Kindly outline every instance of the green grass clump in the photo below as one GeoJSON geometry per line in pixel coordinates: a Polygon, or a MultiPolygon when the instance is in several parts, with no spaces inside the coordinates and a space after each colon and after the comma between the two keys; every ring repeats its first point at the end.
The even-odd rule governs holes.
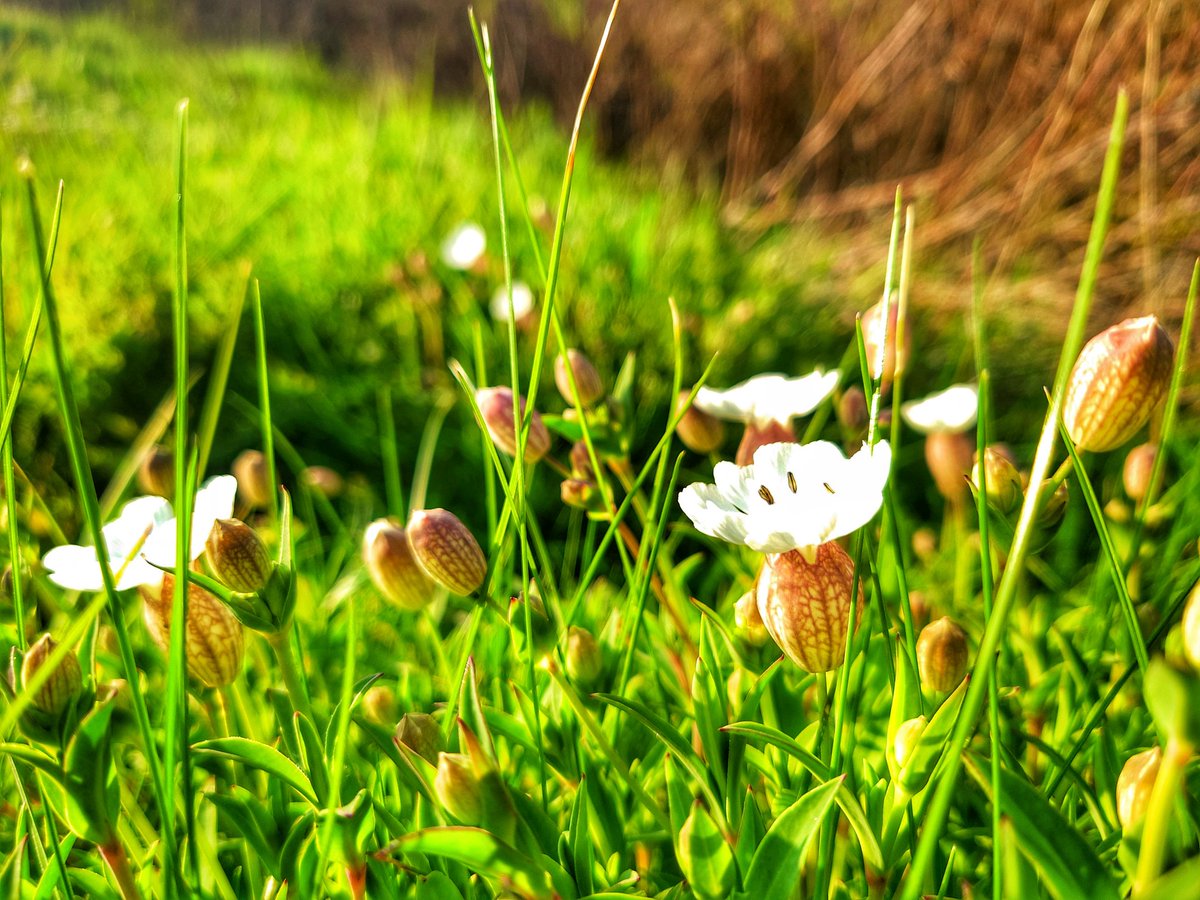
{"type": "MultiPolygon", "coordinates": [[[[238,274],[227,306],[205,306],[197,211],[209,159],[190,104],[179,103],[160,224],[137,240],[159,240],[172,338],[155,386],[168,397],[118,456],[103,494],[90,457],[96,366],[70,328],[75,258],[107,237],[72,244],[70,190],[48,211],[32,166],[21,165],[11,214],[0,220],[1,285],[33,283],[9,328],[29,335],[3,372],[4,422],[38,399],[32,358],[47,381],[78,529],[40,502],[47,485],[18,468],[25,451],[7,427],[2,457],[9,570],[0,633],[13,665],[0,684],[0,881],[9,896],[352,898],[745,898],[937,896],[1172,897],[1194,882],[1200,845],[1194,782],[1200,688],[1196,532],[1200,463],[1178,434],[1200,265],[1170,366],[1116,346],[1091,403],[1127,404],[1131,392],[1157,400],[1132,414],[1159,448],[1149,475],[1118,489],[1103,459],[1074,445],[1064,401],[1083,340],[1111,214],[1128,107],[1120,98],[1073,315],[1046,411],[1004,427],[993,413],[989,300],[976,286],[971,347],[979,408],[956,424],[922,425],[902,403],[909,378],[923,376],[922,334],[901,338],[916,305],[912,257],[919,235],[897,196],[878,321],[897,315],[889,336],[847,326],[821,361],[839,381],[807,414],[753,417],[746,430],[800,438],[770,444],[733,490],[727,466],[735,435],[698,457],[675,443],[686,409],[663,402],[681,392],[710,410],[713,364],[687,341],[689,306],[669,303],[659,336],[626,357],[635,337],[578,315],[593,165],[572,133],[549,234],[539,233],[520,126],[509,131],[496,97],[489,31],[475,27],[488,94],[475,187],[500,209],[493,277],[506,283],[525,266],[537,290],[536,313],[524,330],[485,319],[469,276],[438,272],[442,301],[419,312],[447,335],[430,397],[401,379],[381,389],[370,366],[336,373],[337,385],[374,402],[359,439],[382,476],[373,484],[276,489],[279,471],[304,468],[303,430],[343,428],[325,408],[342,398],[325,370],[306,373],[317,400],[300,424],[286,419],[295,328],[263,279],[238,274]],[[1005,438],[1028,473],[1017,509],[999,509],[987,474],[969,476],[969,454],[1005,438]],[[153,441],[173,447],[172,463],[142,481],[175,499],[131,498],[136,467],[153,441]],[[223,430],[240,428],[261,455],[220,480],[223,430]],[[683,483],[712,480],[758,531],[713,524],[714,494],[683,483]],[[596,342],[595,368],[553,372],[559,351],[596,342]],[[869,415],[833,409],[851,386],[862,387],[869,415]],[[484,384],[512,387],[512,411],[481,400],[484,384]],[[806,462],[784,473],[763,461],[780,453],[806,462]],[[905,421],[928,432],[925,459],[905,421]]],[[[778,309],[779,329],[806,327],[803,312],[778,309]]],[[[295,311],[342,328],[310,298],[295,311]]]]}

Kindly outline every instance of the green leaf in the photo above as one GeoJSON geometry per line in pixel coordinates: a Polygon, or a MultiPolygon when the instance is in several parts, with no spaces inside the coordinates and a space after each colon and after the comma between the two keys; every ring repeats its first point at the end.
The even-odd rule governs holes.
{"type": "Polygon", "coordinates": [[[268,826],[269,816],[259,800],[238,785],[233,785],[225,792],[210,792],[204,795],[219,811],[223,829],[239,836],[248,843],[261,863],[276,878],[281,877],[278,851],[268,843],[267,835],[272,829],[268,826]]]}
{"type": "Polygon", "coordinates": [[[733,887],[736,875],[734,853],[699,799],[693,805],[691,813],[679,834],[677,855],[680,866],[699,900],[716,900],[727,897],[733,887]]]}
{"type": "Polygon", "coordinates": [[[119,786],[112,760],[110,726],[115,701],[110,700],[97,706],[80,724],[66,751],[64,770],[64,815],[71,830],[80,837],[94,843],[104,843],[112,839],[119,810],[119,786]]]}
{"type": "Polygon", "coordinates": [[[843,783],[844,776],[819,786],[800,797],[772,824],[754,856],[745,883],[745,897],[749,900],[788,900],[795,891],[804,854],[826,816],[834,806],[836,794],[843,783]]]}
{"type": "Polygon", "coordinates": [[[193,753],[200,757],[208,756],[239,761],[248,766],[265,772],[291,787],[315,807],[319,804],[311,782],[293,762],[274,748],[246,738],[238,737],[227,737],[202,741],[192,746],[193,753]]]}
{"type": "Polygon", "coordinates": [[[23,744],[11,743],[0,743],[0,755],[6,755],[27,763],[52,778],[57,782],[61,782],[64,776],[61,768],[55,759],[31,746],[23,744]]]}
{"type": "Polygon", "coordinates": [[[293,722],[302,754],[301,758],[315,793],[317,797],[327,797],[329,790],[329,771],[325,756],[325,748],[312,721],[302,713],[296,712],[293,716],[293,722]]]}
{"type": "Polygon", "coordinates": [[[531,859],[483,829],[457,826],[428,828],[402,837],[395,842],[397,849],[403,852],[416,852],[452,859],[475,871],[503,881],[523,896],[542,897],[551,895],[554,890],[552,881],[544,864],[531,859]]]}
{"type": "Polygon", "coordinates": [[[576,884],[582,893],[591,893],[594,889],[592,872],[594,861],[593,847],[589,831],[589,815],[586,785],[582,782],[586,779],[581,777],[581,784],[577,790],[572,808],[569,830],[570,837],[571,864],[576,884]]]}
{"type": "Polygon", "coordinates": [[[416,880],[416,900],[463,900],[462,895],[452,881],[443,873],[435,870],[424,876],[418,876],[416,880]]]}

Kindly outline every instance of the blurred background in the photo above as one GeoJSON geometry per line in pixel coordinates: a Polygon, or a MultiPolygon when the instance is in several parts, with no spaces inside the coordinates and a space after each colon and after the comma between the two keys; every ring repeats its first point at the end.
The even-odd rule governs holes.
{"type": "MultiPolygon", "coordinates": [[[[1128,91],[1131,109],[1119,194],[1090,332],[1128,315],[1157,312],[1175,335],[1200,237],[1200,6],[1169,0],[625,0],[586,117],[568,226],[561,297],[571,334],[611,378],[629,350],[636,350],[644,417],[662,416],[670,374],[668,295],[685,313],[689,378],[720,350],[713,383],[726,384],[766,369],[795,373],[837,364],[851,338],[854,315],[879,299],[896,187],[916,209],[915,350],[912,394],[968,376],[972,246],[978,240],[987,288],[1002,436],[1020,446],[1029,410],[1040,409],[1072,303],[1117,92],[1128,91]]],[[[424,0],[56,0],[0,10],[3,157],[32,156],[46,206],[59,177],[67,181],[63,231],[55,269],[99,470],[111,469],[169,388],[173,104],[191,98],[188,228],[197,371],[203,370],[250,270],[262,281],[278,422],[305,458],[380,483],[377,422],[380,384],[391,386],[405,459],[411,460],[422,424],[447,382],[446,359],[474,360],[478,332],[485,366],[502,379],[505,329],[487,311],[503,277],[487,98],[464,3],[424,0]],[[444,236],[462,221],[479,221],[489,238],[488,257],[469,273],[450,270],[438,257],[444,236]]],[[[608,9],[593,0],[495,0],[474,5],[493,33],[502,98],[544,255],[571,125],[608,9]]],[[[4,176],[4,267],[11,355],[23,335],[34,291],[23,217],[10,167],[4,176]]],[[[48,382],[36,364],[30,404],[17,423],[17,456],[44,479],[62,478],[48,382]]],[[[234,403],[224,419],[216,460],[254,441],[253,420],[234,403]]],[[[538,289],[538,259],[521,225],[513,236],[514,275],[538,289]]],[[[230,389],[248,402],[255,396],[246,321],[230,389]]],[[[474,428],[460,403],[447,427],[474,428]]]]}

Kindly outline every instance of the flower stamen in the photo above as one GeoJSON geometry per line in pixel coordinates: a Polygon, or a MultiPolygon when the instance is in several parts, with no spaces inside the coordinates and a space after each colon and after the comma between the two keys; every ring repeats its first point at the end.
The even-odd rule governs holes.
{"type": "Polygon", "coordinates": [[[788,471],[787,473],[787,481],[790,491],[794,494],[796,494],[798,489],[796,479],[792,472],[788,471]]]}
{"type": "Polygon", "coordinates": [[[775,501],[771,491],[764,485],[759,487],[758,495],[769,505],[773,505],[775,501]]]}
{"type": "Polygon", "coordinates": [[[832,488],[828,482],[823,482],[824,488],[832,495],[836,495],[836,491],[832,488]]]}

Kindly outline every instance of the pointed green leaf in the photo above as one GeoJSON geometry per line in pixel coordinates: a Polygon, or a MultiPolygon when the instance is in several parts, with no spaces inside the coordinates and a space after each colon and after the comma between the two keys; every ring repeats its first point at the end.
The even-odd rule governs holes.
{"type": "Polygon", "coordinates": [[[311,782],[297,766],[277,749],[246,738],[238,737],[227,737],[203,741],[193,745],[192,750],[197,757],[209,756],[239,761],[248,766],[265,772],[292,788],[315,807],[319,804],[311,782]]]}
{"type": "Polygon", "coordinates": [[[835,803],[836,795],[844,780],[840,777],[815,788],[797,799],[771,826],[755,854],[745,882],[745,895],[748,900],[788,900],[796,889],[803,858],[809,844],[835,803]]]}

